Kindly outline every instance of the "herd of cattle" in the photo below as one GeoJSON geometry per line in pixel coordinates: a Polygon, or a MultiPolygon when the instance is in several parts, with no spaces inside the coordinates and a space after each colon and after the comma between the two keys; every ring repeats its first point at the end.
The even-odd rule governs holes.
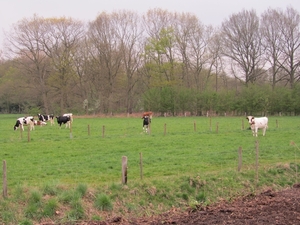
{"type": "MultiPolygon", "coordinates": [[[[24,132],[24,127],[25,125],[29,125],[29,130],[33,130],[35,125],[46,125],[48,121],[52,125],[54,125],[54,115],[47,115],[37,114],[38,118],[36,121],[33,116],[22,117],[17,119],[14,129],[15,131],[19,126],[24,132]]],[[[258,129],[262,129],[263,131],[263,136],[265,136],[266,130],[268,127],[268,118],[266,117],[255,118],[254,116],[247,116],[246,119],[248,120],[253,136],[258,136],[258,129]]],[[[73,114],[71,113],[67,113],[60,116],[56,116],[57,122],[60,126],[60,128],[62,124],[66,124],[66,128],[70,128],[71,121],[72,123],[73,121],[73,114]]],[[[150,130],[150,126],[152,118],[152,112],[144,112],[142,117],[143,121],[143,131],[149,134],[150,130]]]]}
{"type": "MultiPolygon", "coordinates": [[[[19,128],[23,130],[24,132],[24,126],[29,126],[30,131],[34,129],[34,126],[38,125],[42,126],[47,124],[47,122],[50,122],[51,126],[54,125],[54,114],[48,115],[37,114],[37,120],[32,116],[21,117],[17,119],[16,123],[14,126],[14,130],[16,130],[19,128]]],[[[70,128],[71,121],[72,123],[73,121],[73,114],[71,113],[67,113],[60,116],[56,116],[57,122],[60,126],[60,128],[62,124],[66,124],[66,128],[70,128]]]]}

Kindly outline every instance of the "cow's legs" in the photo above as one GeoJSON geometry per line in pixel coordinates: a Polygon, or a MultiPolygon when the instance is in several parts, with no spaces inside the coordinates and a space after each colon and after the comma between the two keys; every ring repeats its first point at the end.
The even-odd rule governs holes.
{"type": "Polygon", "coordinates": [[[148,133],[148,125],[144,125],[143,127],[143,131],[147,133],[148,133]]]}
{"type": "Polygon", "coordinates": [[[264,127],[263,130],[263,136],[265,136],[266,131],[266,127],[264,127]]]}

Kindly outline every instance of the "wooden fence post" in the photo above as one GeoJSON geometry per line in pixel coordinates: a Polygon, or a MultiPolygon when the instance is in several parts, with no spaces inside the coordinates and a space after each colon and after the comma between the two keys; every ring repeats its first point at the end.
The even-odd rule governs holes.
{"type": "Polygon", "coordinates": [[[216,129],[216,133],[218,133],[219,127],[219,123],[217,121],[216,129]]]}
{"type": "Polygon", "coordinates": [[[238,152],[238,171],[239,173],[242,167],[242,147],[239,147],[238,152]]]}
{"type": "Polygon", "coordinates": [[[256,149],[256,187],[258,184],[258,178],[259,180],[258,175],[259,159],[259,143],[257,139],[256,141],[256,145],[255,143],[256,149]]]}
{"type": "Polygon", "coordinates": [[[142,180],[143,178],[143,166],[142,157],[142,153],[140,153],[140,176],[142,180]]]}
{"type": "Polygon", "coordinates": [[[7,198],[7,176],[6,172],[7,174],[6,170],[7,172],[6,166],[6,162],[4,159],[3,164],[3,198],[7,198]]]}
{"type": "Polygon", "coordinates": [[[72,123],[73,122],[69,121],[70,122],[69,126],[70,130],[70,139],[72,139],[72,123]]]}
{"type": "Polygon", "coordinates": [[[196,131],[196,122],[194,120],[194,131],[196,131]]]}
{"type": "Polygon", "coordinates": [[[102,137],[104,137],[105,133],[105,126],[103,125],[102,133],[102,137]]]}
{"type": "Polygon", "coordinates": [[[88,136],[90,136],[90,125],[88,125],[88,136]]]}
{"type": "Polygon", "coordinates": [[[244,120],[242,118],[242,130],[244,130],[244,120]]]}
{"type": "Polygon", "coordinates": [[[124,156],[122,158],[122,184],[127,184],[127,158],[128,157],[124,156]]]}
{"type": "Polygon", "coordinates": [[[31,127],[30,123],[28,126],[27,137],[28,142],[30,142],[30,125],[31,127]]]}

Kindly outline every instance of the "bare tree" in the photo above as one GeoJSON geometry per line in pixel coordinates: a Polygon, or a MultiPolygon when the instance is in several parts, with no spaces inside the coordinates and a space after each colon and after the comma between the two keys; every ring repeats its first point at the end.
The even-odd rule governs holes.
{"type": "Polygon", "coordinates": [[[264,54],[267,60],[270,65],[271,79],[272,85],[272,89],[274,89],[276,84],[277,83],[283,80],[285,76],[282,76],[282,69],[279,63],[279,60],[283,52],[281,51],[283,43],[282,44],[283,35],[281,31],[280,25],[283,18],[281,14],[276,10],[272,9],[268,9],[265,13],[262,14],[261,19],[261,23],[260,30],[262,37],[262,45],[265,50],[264,54]]]}
{"type": "Polygon", "coordinates": [[[95,21],[92,21],[89,26],[88,36],[89,46],[89,52],[91,57],[93,61],[94,69],[92,73],[92,79],[98,87],[93,88],[96,91],[94,99],[97,104],[97,106],[101,105],[103,109],[102,111],[106,113],[112,110],[114,87],[117,76],[120,71],[122,63],[122,56],[120,53],[120,49],[121,45],[119,40],[117,37],[116,28],[112,22],[112,16],[104,12],[99,14],[95,21]]]}
{"type": "Polygon", "coordinates": [[[211,27],[207,27],[202,24],[196,16],[189,14],[177,14],[176,34],[176,38],[178,43],[181,61],[183,65],[184,76],[187,82],[189,87],[195,88],[196,90],[201,91],[205,89],[207,84],[208,79],[211,75],[212,69],[213,56],[209,52],[209,41],[212,37],[213,31],[211,27]]]}
{"type": "Polygon", "coordinates": [[[7,50],[11,53],[13,58],[15,58],[17,67],[25,74],[24,78],[28,79],[28,82],[23,82],[23,86],[25,85],[29,85],[35,88],[38,92],[38,93],[42,98],[43,104],[43,108],[47,114],[49,111],[49,88],[47,85],[47,80],[49,76],[50,65],[48,56],[43,51],[44,48],[41,42],[43,36],[45,35],[43,27],[45,20],[35,15],[30,19],[24,19],[20,21],[12,27],[12,31],[6,36],[7,44],[7,50]]]}
{"type": "Polygon", "coordinates": [[[300,15],[295,9],[291,8],[287,8],[286,12],[280,12],[280,25],[279,23],[281,33],[280,48],[281,53],[278,61],[279,65],[284,71],[287,75],[290,88],[294,88],[296,81],[300,79],[299,69],[300,63],[300,15]]]}
{"type": "Polygon", "coordinates": [[[79,45],[82,38],[84,34],[84,31],[82,22],[74,20],[70,18],[66,18],[54,18],[46,19],[43,27],[44,31],[41,40],[44,50],[45,54],[51,59],[51,63],[53,67],[53,70],[48,80],[49,85],[55,89],[55,91],[58,95],[58,99],[60,103],[60,113],[62,113],[70,106],[71,94],[74,86],[72,82],[75,78],[74,63],[74,52],[79,45]]]}
{"type": "Polygon", "coordinates": [[[224,50],[223,52],[224,56],[228,57],[232,62],[231,66],[234,76],[241,81],[245,82],[246,86],[249,83],[254,83],[258,77],[262,75],[262,71],[264,71],[260,69],[264,67],[264,62],[262,57],[263,51],[261,47],[261,36],[259,30],[259,19],[254,10],[248,11],[244,10],[241,12],[236,14],[232,14],[229,19],[222,23],[222,45],[224,50]]]}
{"type": "Polygon", "coordinates": [[[226,78],[225,76],[223,62],[221,53],[222,53],[221,35],[218,29],[214,29],[212,33],[212,35],[209,39],[209,45],[208,43],[209,53],[210,57],[208,57],[210,60],[210,66],[208,71],[215,74],[215,89],[217,93],[218,91],[219,86],[226,86],[226,78]],[[223,81],[222,85],[219,85],[219,76],[222,76],[223,80],[223,81]]]}
{"type": "Polygon", "coordinates": [[[114,27],[116,27],[116,35],[119,40],[120,44],[120,53],[122,57],[122,65],[124,73],[126,76],[125,95],[122,93],[125,99],[126,105],[126,109],[127,113],[133,113],[133,108],[134,94],[135,86],[138,80],[137,71],[141,65],[142,47],[142,34],[141,19],[138,14],[128,11],[122,11],[114,13],[113,17],[114,27]]]}

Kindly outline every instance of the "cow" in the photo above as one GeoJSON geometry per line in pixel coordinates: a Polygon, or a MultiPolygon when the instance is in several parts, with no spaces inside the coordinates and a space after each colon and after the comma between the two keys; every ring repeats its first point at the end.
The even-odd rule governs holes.
{"type": "Polygon", "coordinates": [[[51,126],[54,125],[54,115],[53,114],[47,115],[37,114],[38,116],[39,121],[46,122],[46,121],[50,121],[51,126]]]}
{"type": "Polygon", "coordinates": [[[143,121],[143,131],[147,133],[149,133],[149,127],[151,122],[152,116],[152,112],[144,112],[142,117],[143,121]]]}
{"type": "Polygon", "coordinates": [[[70,121],[73,122],[73,114],[71,113],[66,113],[62,115],[65,116],[69,116],[70,117],[70,121]]]}
{"type": "Polygon", "coordinates": [[[35,129],[34,126],[34,117],[32,116],[27,116],[29,117],[25,117],[24,120],[24,125],[29,125],[30,132],[31,131],[35,129]]]}
{"type": "Polygon", "coordinates": [[[248,121],[254,137],[255,135],[257,138],[258,129],[262,129],[263,131],[263,136],[265,136],[266,130],[268,126],[268,118],[266,117],[262,117],[256,118],[253,116],[247,116],[246,118],[248,121]]]}
{"type": "Polygon", "coordinates": [[[47,125],[47,123],[39,120],[37,121],[38,120],[34,120],[34,125],[39,125],[40,126],[47,125]]]}
{"type": "Polygon", "coordinates": [[[16,130],[18,129],[19,126],[21,130],[22,129],[24,132],[24,128],[23,124],[24,126],[24,121],[25,117],[21,117],[19,118],[18,118],[15,125],[14,126],[14,130],[16,130]]]}
{"type": "Polygon", "coordinates": [[[56,116],[57,120],[57,121],[60,126],[60,128],[62,124],[66,124],[66,128],[68,127],[70,128],[71,119],[70,116],[56,116]]]}
{"type": "Polygon", "coordinates": [[[28,125],[30,126],[30,130],[33,130],[34,128],[34,118],[31,116],[27,116],[29,117],[22,117],[18,118],[14,127],[14,130],[17,130],[18,127],[24,131],[24,125],[28,125]]]}
{"type": "Polygon", "coordinates": [[[143,117],[146,116],[147,116],[151,119],[150,120],[152,119],[152,114],[153,114],[150,110],[149,112],[145,112],[143,113],[143,117]]]}

